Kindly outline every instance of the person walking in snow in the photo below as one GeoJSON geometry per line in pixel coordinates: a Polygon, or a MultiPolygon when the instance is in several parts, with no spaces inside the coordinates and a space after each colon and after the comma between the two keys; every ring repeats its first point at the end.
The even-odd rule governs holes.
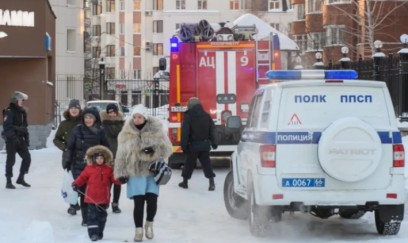
{"type": "Polygon", "coordinates": [[[27,187],[32,186],[25,181],[24,176],[28,173],[31,162],[31,156],[28,149],[29,145],[29,138],[27,118],[27,113],[23,106],[23,102],[28,99],[28,95],[19,91],[14,91],[11,96],[9,105],[3,112],[3,128],[2,137],[5,139],[7,156],[6,162],[5,175],[7,180],[6,185],[6,189],[13,189],[17,188],[13,184],[11,179],[13,176],[13,169],[16,159],[16,154],[17,152],[22,159],[19,175],[15,183],[27,187]]]}
{"type": "Polygon", "coordinates": [[[188,100],[187,106],[187,110],[184,115],[184,119],[182,124],[181,145],[183,152],[187,156],[182,173],[183,181],[179,185],[181,188],[188,189],[188,181],[191,177],[196,164],[197,157],[202,165],[205,177],[209,179],[209,191],[215,191],[215,186],[214,179],[215,175],[211,164],[210,155],[211,146],[214,150],[218,147],[216,138],[214,122],[209,114],[205,112],[199,99],[195,97],[193,97],[188,100]]]}
{"type": "MultiPolygon", "coordinates": [[[[73,130],[70,136],[68,143],[67,149],[68,157],[65,163],[65,169],[72,172],[74,180],[77,178],[86,166],[85,153],[87,150],[89,148],[96,145],[103,145],[109,148],[109,143],[108,143],[104,129],[101,126],[101,122],[98,110],[94,107],[90,107],[85,109],[82,114],[81,123],[76,126],[73,130]]],[[[82,226],[87,226],[87,219],[88,215],[87,211],[87,207],[83,193],[84,193],[86,189],[86,185],[83,185],[80,189],[80,203],[82,219],[82,226]]]]}
{"type": "Polygon", "coordinates": [[[159,119],[148,115],[147,110],[143,105],[138,105],[133,109],[131,118],[126,121],[122,130],[119,134],[118,141],[119,146],[117,151],[114,169],[114,176],[124,183],[128,180],[127,189],[127,196],[134,201],[134,205],[133,218],[136,229],[134,241],[139,242],[143,240],[144,233],[147,239],[151,239],[154,237],[153,228],[153,223],[157,208],[157,203],[159,192],[159,187],[156,183],[152,174],[149,170],[150,165],[156,161],[166,159],[172,154],[172,145],[166,133],[164,132],[162,123],[159,119]],[[145,226],[145,233],[143,230],[144,213],[145,203],[147,212],[145,226]]]}
{"type": "Polygon", "coordinates": [[[114,179],[112,166],[113,160],[113,155],[109,149],[101,145],[97,145],[89,148],[86,152],[85,157],[87,164],[85,168],[72,184],[73,190],[80,192],[79,188],[86,184],[85,197],[84,201],[88,204],[88,233],[91,240],[95,241],[103,239],[103,234],[107,219],[107,210],[110,200],[110,188],[113,183],[120,185],[120,181],[114,179]]]}
{"type": "MultiPolygon", "coordinates": [[[[54,145],[59,148],[62,152],[62,167],[65,168],[66,166],[65,164],[68,160],[68,141],[70,137],[72,131],[74,127],[78,125],[81,121],[81,111],[82,113],[81,106],[79,100],[75,99],[71,99],[69,103],[68,109],[63,112],[63,116],[65,119],[59,125],[55,134],[53,141],[54,145]]],[[[67,214],[76,215],[76,210],[80,210],[79,204],[74,205],[70,205],[67,211],[69,213],[67,214]]]]}
{"type": "MultiPolygon", "coordinates": [[[[111,103],[107,105],[106,110],[101,110],[100,114],[102,125],[106,133],[109,144],[114,157],[115,158],[116,153],[118,145],[117,139],[118,135],[122,128],[124,124],[124,117],[122,112],[120,112],[116,104],[111,103]]],[[[113,192],[112,209],[113,213],[121,213],[119,206],[119,201],[121,190],[121,185],[113,184],[113,192]]]]}

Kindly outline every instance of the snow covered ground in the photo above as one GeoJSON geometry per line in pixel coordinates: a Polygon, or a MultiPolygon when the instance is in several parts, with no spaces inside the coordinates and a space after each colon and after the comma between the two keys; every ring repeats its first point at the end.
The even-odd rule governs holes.
{"type": "MultiPolygon", "coordinates": [[[[297,213],[291,214],[285,213],[282,221],[274,226],[265,238],[254,238],[249,232],[247,221],[243,221],[231,218],[225,208],[223,198],[223,184],[228,168],[216,168],[216,192],[208,192],[208,182],[204,177],[201,170],[196,170],[187,191],[177,187],[180,180],[180,170],[175,170],[171,182],[161,188],[158,209],[154,224],[155,236],[153,240],[144,239],[144,242],[177,243],[216,243],[277,242],[404,242],[408,242],[408,213],[406,213],[399,234],[395,236],[379,236],[376,231],[373,213],[368,213],[359,220],[347,220],[334,216],[326,220],[319,219],[307,214],[297,213]]],[[[60,194],[63,171],[61,167],[61,152],[50,142],[55,133],[51,133],[48,143],[48,148],[40,150],[31,150],[32,164],[26,179],[32,186],[29,190],[18,185],[16,190],[6,190],[4,174],[6,156],[5,151],[0,151],[0,243],[75,243],[90,242],[85,228],[80,226],[81,218],[79,214],[71,216],[66,213],[68,206],[63,200],[60,194]]],[[[109,243],[118,242],[133,242],[134,230],[132,215],[133,205],[132,201],[126,198],[126,186],[123,186],[120,202],[121,214],[112,214],[110,208],[103,242],[109,243]]],[[[20,159],[18,158],[13,173],[18,174],[20,159]]],[[[404,144],[408,151],[408,137],[404,137],[404,144]]],[[[405,174],[408,175],[408,167],[405,174]]],[[[405,187],[408,188],[408,180],[405,187]]]]}

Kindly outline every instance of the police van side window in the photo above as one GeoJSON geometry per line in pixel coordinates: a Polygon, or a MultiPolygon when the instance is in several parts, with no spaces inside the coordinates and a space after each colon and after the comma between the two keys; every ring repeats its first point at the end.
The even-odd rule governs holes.
{"type": "Polygon", "coordinates": [[[253,100],[252,102],[249,116],[250,120],[248,124],[248,127],[256,127],[258,123],[260,116],[260,109],[263,93],[262,94],[256,95],[253,100]]]}
{"type": "Polygon", "coordinates": [[[268,122],[269,116],[272,106],[272,96],[270,91],[269,90],[263,95],[265,96],[263,104],[262,111],[260,115],[260,128],[264,128],[267,129],[268,127],[268,122]]]}

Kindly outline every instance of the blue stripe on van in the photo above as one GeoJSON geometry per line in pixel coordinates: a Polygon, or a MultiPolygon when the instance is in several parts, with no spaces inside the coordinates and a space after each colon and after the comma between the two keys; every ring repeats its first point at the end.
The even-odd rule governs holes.
{"type": "MultiPolygon", "coordinates": [[[[319,141],[321,136],[321,132],[271,132],[249,131],[244,131],[242,135],[241,140],[245,142],[252,142],[266,144],[317,144],[319,141]]],[[[378,134],[380,138],[382,144],[402,144],[401,132],[397,131],[392,132],[390,137],[390,133],[386,131],[379,131],[378,134]]]]}

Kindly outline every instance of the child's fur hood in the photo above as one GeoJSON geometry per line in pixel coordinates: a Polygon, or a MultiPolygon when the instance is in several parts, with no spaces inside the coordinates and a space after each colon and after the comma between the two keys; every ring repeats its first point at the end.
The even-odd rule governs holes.
{"type": "Polygon", "coordinates": [[[102,153],[104,156],[105,160],[105,164],[111,167],[113,166],[113,155],[111,151],[106,147],[102,145],[98,145],[91,147],[86,151],[85,158],[87,162],[87,165],[92,165],[93,163],[93,155],[96,153],[102,153]]]}

